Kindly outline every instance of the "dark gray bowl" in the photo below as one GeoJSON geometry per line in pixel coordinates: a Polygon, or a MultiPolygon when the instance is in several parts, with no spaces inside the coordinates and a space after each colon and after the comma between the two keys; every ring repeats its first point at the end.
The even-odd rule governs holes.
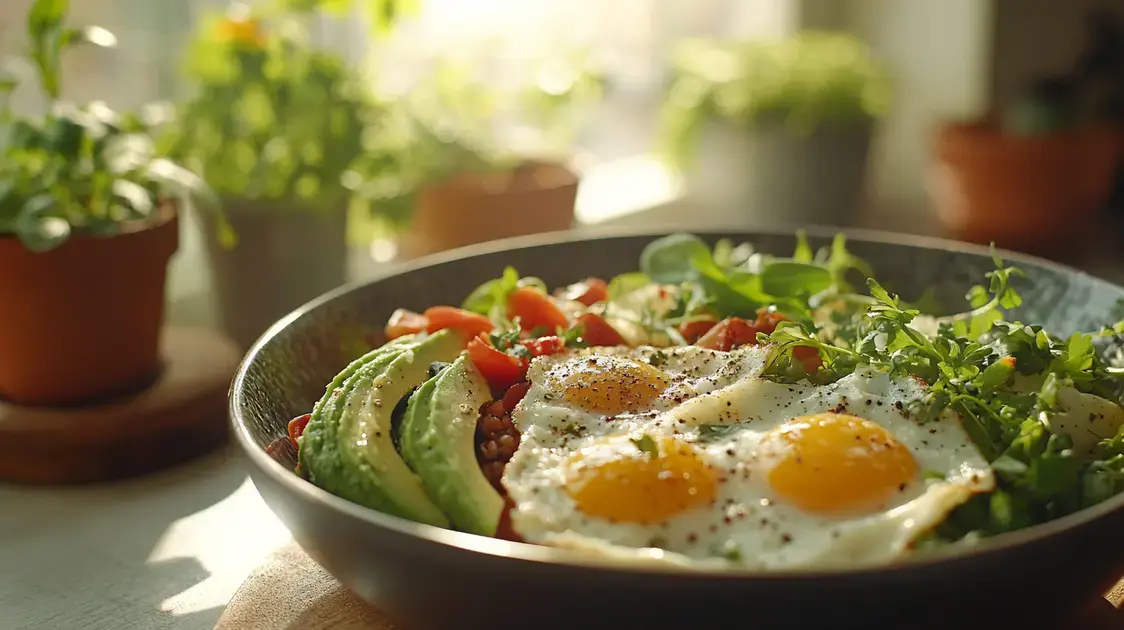
{"type": "MultiPolygon", "coordinates": [[[[282,441],[289,419],[310,409],[334,374],[363,349],[355,345],[368,335],[378,336],[391,310],[458,302],[476,285],[499,274],[508,263],[555,286],[591,275],[604,277],[635,269],[642,247],[659,233],[583,237],[547,235],[470,248],[398,268],[392,275],[325,295],[278,322],[250,349],[233,382],[229,409],[237,438],[252,462],[251,476],[260,493],[311,557],[348,587],[410,628],[707,628],[711,627],[804,628],[938,627],[999,625],[993,627],[1061,627],[1040,625],[1073,613],[1109,588],[1124,571],[1124,496],[1054,522],[993,539],[971,552],[903,562],[893,567],[837,572],[744,573],[730,572],[685,573],[589,560],[561,550],[504,541],[416,524],[373,511],[328,494],[293,474],[294,452],[282,441]]],[[[986,249],[931,239],[851,232],[850,249],[870,262],[883,282],[909,299],[932,286],[943,303],[961,305],[965,291],[994,266],[986,249]]],[[[1124,289],[1051,262],[1005,253],[1029,274],[1020,317],[1062,335],[1116,321],[1124,289]]],[[[760,251],[790,254],[795,242],[792,234],[767,232],[701,233],[712,242],[721,237],[753,242],[760,251]]],[[[811,232],[814,246],[826,244],[831,232],[811,232]]]]}

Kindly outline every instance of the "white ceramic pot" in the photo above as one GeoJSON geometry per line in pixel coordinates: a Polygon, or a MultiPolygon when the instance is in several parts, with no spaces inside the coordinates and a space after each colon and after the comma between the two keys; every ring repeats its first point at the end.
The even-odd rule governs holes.
{"type": "Polygon", "coordinates": [[[872,125],[822,126],[803,136],[778,121],[763,122],[746,127],[723,121],[712,121],[702,127],[692,165],[684,171],[685,198],[694,206],[703,208],[729,223],[756,226],[790,226],[810,225],[847,226],[853,223],[861,205],[866,175],[872,125]]]}

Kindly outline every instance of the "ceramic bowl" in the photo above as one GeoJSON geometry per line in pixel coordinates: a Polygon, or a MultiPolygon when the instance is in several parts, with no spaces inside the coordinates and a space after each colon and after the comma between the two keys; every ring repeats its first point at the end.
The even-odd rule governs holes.
{"type": "MultiPolygon", "coordinates": [[[[323,491],[293,474],[295,454],[284,438],[287,420],[310,409],[338,370],[373,343],[381,343],[381,327],[396,307],[420,310],[437,303],[458,303],[475,285],[499,275],[506,264],[555,286],[593,275],[603,277],[635,269],[641,249],[660,233],[542,235],[478,246],[416,261],[370,282],[340,288],[304,306],[274,325],[249,351],[232,384],[230,410],[234,431],[250,462],[250,474],[261,495],[311,557],[351,590],[400,621],[405,629],[554,628],[848,628],[985,627],[1031,628],[1066,616],[1109,588],[1124,570],[1124,495],[1062,519],[989,540],[974,549],[872,569],[770,573],[677,571],[594,560],[561,550],[488,538],[412,523],[356,505],[323,491]]],[[[963,305],[966,290],[994,266],[987,249],[945,241],[850,231],[849,249],[870,262],[883,283],[909,300],[929,288],[953,310],[963,305]]],[[[1003,253],[1026,271],[1029,281],[1020,286],[1025,303],[1015,315],[1060,334],[1093,329],[1119,318],[1124,289],[1083,273],[1039,259],[1003,253]]],[[[759,251],[790,255],[796,241],[791,233],[771,232],[700,233],[710,243],[724,237],[753,243],[759,251]]],[[[833,232],[809,230],[814,246],[827,244],[833,232]]]]}

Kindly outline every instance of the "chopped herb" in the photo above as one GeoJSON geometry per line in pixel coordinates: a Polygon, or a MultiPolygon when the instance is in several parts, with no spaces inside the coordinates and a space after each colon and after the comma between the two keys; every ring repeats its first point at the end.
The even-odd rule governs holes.
{"type": "Polygon", "coordinates": [[[647,454],[650,459],[653,459],[659,457],[659,450],[658,445],[652,437],[645,433],[639,438],[629,439],[641,452],[647,454]]]}
{"type": "Polygon", "coordinates": [[[738,424],[703,424],[699,426],[699,439],[702,441],[714,441],[730,435],[735,432],[740,428],[738,424]]]}
{"type": "Polygon", "coordinates": [[[566,347],[571,348],[584,348],[588,346],[583,337],[584,329],[582,325],[578,324],[569,328],[563,332],[562,337],[566,347]]]}
{"type": "Polygon", "coordinates": [[[576,422],[570,422],[562,427],[561,432],[565,435],[572,437],[579,438],[583,436],[585,430],[583,426],[576,422]]]}
{"type": "Polygon", "coordinates": [[[711,555],[724,558],[733,562],[739,562],[742,558],[742,552],[740,547],[732,540],[727,540],[722,543],[713,545],[710,550],[711,555]]]}
{"type": "Polygon", "coordinates": [[[511,329],[495,333],[490,334],[489,338],[494,347],[502,352],[506,352],[516,347],[523,347],[519,345],[520,338],[519,333],[519,329],[516,327],[511,329]]]}
{"type": "Polygon", "coordinates": [[[668,354],[661,350],[657,350],[648,357],[648,363],[653,366],[658,367],[665,365],[668,359],[668,354]]]}

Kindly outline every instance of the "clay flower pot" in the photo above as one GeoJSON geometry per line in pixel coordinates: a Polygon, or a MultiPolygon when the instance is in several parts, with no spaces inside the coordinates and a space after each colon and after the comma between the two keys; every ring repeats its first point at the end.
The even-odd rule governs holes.
{"type": "Polygon", "coordinates": [[[224,247],[216,237],[217,229],[210,214],[197,215],[204,238],[219,322],[224,333],[245,350],[274,322],[302,304],[347,282],[347,206],[343,203],[339,207],[317,210],[285,206],[284,202],[277,203],[228,198],[224,204],[228,220],[238,236],[238,243],[232,248],[224,247]]]}
{"type": "Polygon", "coordinates": [[[120,233],[109,237],[74,234],[62,246],[44,253],[29,252],[14,235],[0,235],[0,398],[19,404],[62,406],[97,401],[138,391],[154,381],[160,372],[159,340],[164,317],[166,267],[178,244],[178,215],[170,207],[153,220],[124,225],[120,233]]]}
{"type": "Polygon", "coordinates": [[[403,238],[402,249],[405,259],[467,245],[503,238],[569,229],[573,226],[575,202],[579,180],[576,174],[561,164],[529,162],[511,171],[496,173],[464,173],[421,191],[412,215],[408,232],[403,238]]]}
{"type": "Polygon", "coordinates": [[[1006,134],[988,122],[945,125],[938,130],[935,143],[936,163],[931,188],[939,218],[953,236],[962,240],[981,243],[995,241],[998,246],[1039,252],[1059,251],[1071,245],[1086,231],[1107,200],[1121,149],[1118,135],[1111,127],[1093,126],[1071,131],[1024,137],[1006,134]]]}

